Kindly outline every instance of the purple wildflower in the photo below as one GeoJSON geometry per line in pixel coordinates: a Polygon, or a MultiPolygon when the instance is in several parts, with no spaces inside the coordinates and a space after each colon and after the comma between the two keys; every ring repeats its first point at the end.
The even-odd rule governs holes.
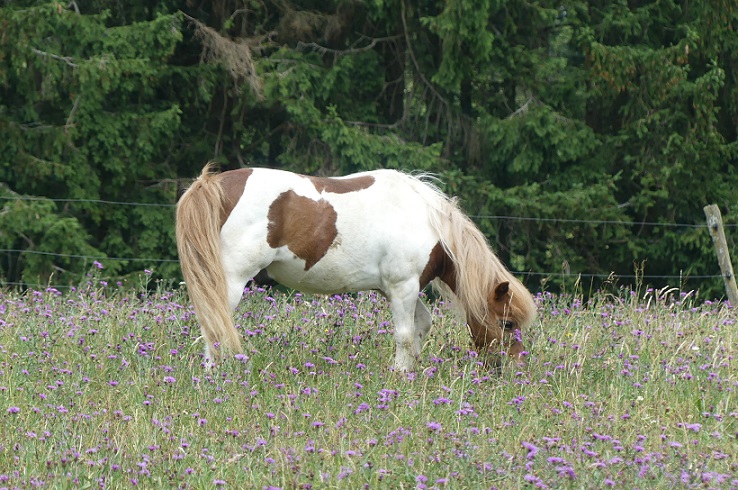
{"type": "Polygon", "coordinates": [[[539,448],[531,443],[529,443],[525,441],[521,443],[524,448],[528,450],[528,453],[526,457],[529,460],[534,458],[538,452],[539,448]]]}
{"type": "Polygon", "coordinates": [[[453,402],[449,399],[444,397],[440,397],[438,398],[433,400],[434,405],[450,404],[453,402]]]}

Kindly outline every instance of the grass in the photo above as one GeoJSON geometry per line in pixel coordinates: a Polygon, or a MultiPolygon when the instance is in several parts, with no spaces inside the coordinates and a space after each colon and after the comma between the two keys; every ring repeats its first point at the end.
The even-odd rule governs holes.
{"type": "Polygon", "coordinates": [[[413,374],[396,373],[389,368],[395,352],[387,301],[373,293],[317,298],[248,288],[237,312],[237,324],[255,351],[228,361],[212,372],[202,370],[199,328],[182,290],[147,292],[109,286],[96,279],[63,295],[57,291],[0,292],[0,488],[168,486],[186,488],[563,488],[738,488],[738,331],[733,310],[721,303],[698,302],[688,295],[674,297],[655,291],[596,297],[587,303],[573,297],[539,296],[540,322],[523,336],[531,353],[525,371],[508,365],[499,376],[487,372],[472,349],[466,331],[442,305],[435,304],[434,331],[413,374]]]}

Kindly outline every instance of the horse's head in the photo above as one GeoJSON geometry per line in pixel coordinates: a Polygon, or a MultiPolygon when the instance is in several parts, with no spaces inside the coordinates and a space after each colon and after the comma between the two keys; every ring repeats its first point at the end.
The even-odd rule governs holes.
{"type": "Polygon", "coordinates": [[[513,279],[513,281],[504,281],[499,283],[493,288],[488,297],[487,314],[483,325],[477,325],[475,321],[470,322],[470,329],[476,346],[483,353],[489,356],[486,361],[492,363],[494,367],[499,367],[501,360],[497,354],[503,352],[519,363],[523,362],[522,354],[525,350],[522,341],[522,333],[533,321],[536,315],[536,307],[531,295],[518,281],[513,279]]]}

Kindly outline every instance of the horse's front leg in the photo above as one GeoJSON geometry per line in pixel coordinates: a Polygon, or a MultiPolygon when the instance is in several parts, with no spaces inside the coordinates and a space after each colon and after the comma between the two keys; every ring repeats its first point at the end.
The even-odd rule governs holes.
{"type": "Polygon", "coordinates": [[[389,299],[395,327],[395,334],[396,352],[394,365],[396,369],[403,371],[411,371],[416,359],[419,355],[421,350],[421,340],[415,327],[415,316],[418,297],[418,279],[412,279],[396,284],[389,288],[386,294],[389,299]]]}
{"type": "Polygon", "coordinates": [[[428,308],[418,296],[416,303],[415,312],[415,332],[419,339],[421,347],[424,345],[428,338],[428,335],[431,329],[432,323],[432,317],[428,308]]]}

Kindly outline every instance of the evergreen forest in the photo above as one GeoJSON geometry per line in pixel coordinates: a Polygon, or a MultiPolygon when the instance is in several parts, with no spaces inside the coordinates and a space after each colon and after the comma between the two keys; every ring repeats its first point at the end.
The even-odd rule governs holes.
{"type": "Polygon", "coordinates": [[[208,160],[217,162],[223,170],[263,165],[316,175],[339,175],[378,167],[435,173],[484,232],[498,256],[534,290],[598,289],[610,283],[676,287],[718,297],[725,293],[702,207],[719,204],[731,246],[738,235],[738,0],[445,0],[137,0],[5,1],[0,3],[0,281],[23,288],[78,283],[96,264],[112,277],[124,278],[149,269],[152,278],[179,279],[173,222],[177,197],[208,160]]]}

